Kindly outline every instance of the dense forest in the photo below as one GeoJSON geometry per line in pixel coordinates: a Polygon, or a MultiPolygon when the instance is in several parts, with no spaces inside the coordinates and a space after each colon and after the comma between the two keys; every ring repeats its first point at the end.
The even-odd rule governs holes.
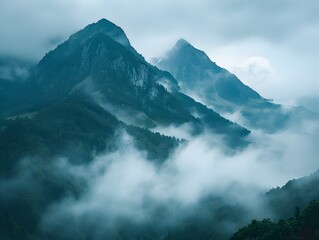
{"type": "Polygon", "coordinates": [[[277,222],[274,222],[269,219],[257,220],[253,220],[249,225],[242,228],[237,231],[229,240],[315,240],[319,239],[319,200],[314,200],[306,207],[301,214],[299,207],[296,207],[295,216],[288,219],[282,219],[277,222]]]}

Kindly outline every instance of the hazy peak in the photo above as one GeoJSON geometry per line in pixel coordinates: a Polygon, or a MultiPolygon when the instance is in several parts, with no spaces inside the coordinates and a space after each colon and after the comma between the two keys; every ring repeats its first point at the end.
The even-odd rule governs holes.
{"type": "Polygon", "coordinates": [[[123,29],[118,26],[110,21],[104,18],[103,18],[98,21],[87,26],[83,29],[76,33],[71,36],[70,39],[73,40],[78,39],[82,41],[85,41],[93,36],[98,33],[102,33],[108,36],[117,42],[121,44],[126,47],[131,47],[128,39],[123,29]]]}
{"type": "Polygon", "coordinates": [[[188,41],[182,38],[180,39],[176,42],[175,47],[181,47],[188,46],[192,46],[188,41]]]}
{"type": "Polygon", "coordinates": [[[121,28],[112,22],[104,18],[101,19],[95,23],[91,24],[92,25],[97,27],[100,28],[111,30],[121,29],[121,28]]]}
{"type": "Polygon", "coordinates": [[[205,53],[205,52],[202,51],[196,48],[192,45],[186,40],[182,38],[176,42],[174,46],[170,52],[170,54],[175,55],[177,54],[178,55],[182,54],[183,55],[186,53],[190,54],[192,57],[192,58],[196,57],[195,58],[201,57],[200,58],[204,57],[205,59],[210,61],[205,53]]]}
{"type": "Polygon", "coordinates": [[[169,61],[174,61],[177,59],[179,63],[184,62],[184,63],[197,62],[199,61],[203,63],[204,62],[209,64],[212,62],[211,61],[208,57],[205,52],[200,50],[196,48],[192,45],[186,40],[182,38],[177,41],[172,49],[168,52],[167,57],[169,61]]]}

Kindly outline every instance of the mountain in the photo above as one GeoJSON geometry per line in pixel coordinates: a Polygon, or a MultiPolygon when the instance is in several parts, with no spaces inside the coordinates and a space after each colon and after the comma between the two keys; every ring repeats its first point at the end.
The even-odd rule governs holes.
{"type": "Polygon", "coordinates": [[[93,151],[100,152],[105,149],[107,143],[119,129],[123,128],[142,139],[136,145],[142,143],[149,148],[143,150],[149,151],[154,160],[159,158],[163,160],[179,141],[152,133],[147,130],[130,126],[131,122],[124,123],[105,107],[111,105],[113,109],[120,109],[130,115],[140,115],[139,125],[145,126],[153,126],[157,124],[178,124],[186,122],[200,123],[177,100],[153,79],[167,77],[174,79],[166,73],[150,66],[131,46],[123,30],[109,21],[103,19],[98,22],[90,25],[71,36],[68,40],[46,55],[36,66],[31,69],[29,78],[22,81],[12,81],[0,80],[3,84],[0,93],[1,102],[0,155],[7,160],[0,163],[7,166],[2,173],[6,173],[20,158],[39,156],[43,158],[61,155],[69,156],[69,152],[79,152],[82,158],[88,159],[93,151]],[[163,144],[169,148],[155,149],[163,144]],[[157,144],[152,147],[152,141],[157,144]],[[71,147],[72,151],[67,150],[71,147]]]}
{"type": "Polygon", "coordinates": [[[30,78],[21,86],[5,89],[2,93],[12,92],[2,107],[2,113],[4,117],[24,114],[30,112],[36,112],[71,96],[81,95],[94,101],[121,121],[137,126],[150,129],[160,125],[166,126],[171,125],[180,125],[186,123],[194,124],[194,134],[201,132],[205,127],[217,133],[236,139],[237,143],[232,146],[241,145],[240,139],[245,137],[249,132],[237,125],[223,118],[218,114],[210,114],[211,109],[205,108],[207,115],[215,116],[209,124],[197,117],[193,116],[188,105],[172,94],[180,92],[176,80],[168,73],[160,70],[146,62],[144,58],[131,46],[123,30],[109,21],[103,19],[72,35],[69,39],[47,54],[31,71],[30,78]],[[215,125],[218,121],[226,126],[221,128],[221,124],[215,125]],[[13,89],[20,94],[14,94],[13,89]]]}
{"type": "Polygon", "coordinates": [[[170,153],[180,142],[179,140],[151,132],[145,129],[127,125],[117,119],[93,101],[81,96],[72,96],[48,108],[35,112],[29,112],[21,115],[13,116],[1,121],[0,138],[0,166],[1,170],[0,177],[10,176],[14,170],[15,166],[23,159],[28,158],[36,158],[40,161],[50,161],[60,157],[66,157],[72,162],[78,163],[89,162],[93,159],[95,155],[107,151],[112,152],[121,146],[116,146],[116,138],[123,130],[137,139],[142,139],[136,142],[138,148],[147,152],[150,159],[155,162],[162,161],[167,158],[170,153]]]}
{"type": "MultiPolygon", "coordinates": [[[[0,196],[0,235],[5,239],[42,239],[48,237],[39,232],[39,225],[48,208],[67,196],[77,198],[87,187],[81,180],[55,170],[56,164],[63,159],[76,167],[85,166],[91,163],[96,157],[106,153],[111,154],[121,149],[126,149],[128,144],[141,151],[145,157],[156,166],[161,166],[174,150],[186,141],[173,137],[165,136],[153,131],[155,127],[179,126],[190,123],[194,136],[207,131],[213,132],[226,148],[232,150],[246,146],[248,130],[224,118],[209,108],[180,92],[177,80],[168,72],[162,71],[148,63],[131,45],[123,30],[107,20],[103,19],[73,34],[70,38],[45,55],[41,61],[30,69],[28,77],[19,82],[0,78],[0,196]],[[119,143],[119,138],[128,135],[133,139],[131,143],[119,143]]],[[[77,239],[81,234],[74,235],[77,239]]],[[[127,226],[122,230],[129,230],[127,226]]]]}
{"type": "Polygon", "coordinates": [[[263,239],[267,240],[278,239],[288,240],[293,239],[308,240],[314,240],[318,239],[319,225],[319,200],[319,170],[308,176],[292,180],[286,183],[283,187],[279,187],[271,190],[264,195],[264,208],[268,212],[268,216],[271,216],[272,220],[268,218],[261,220],[252,220],[251,223],[235,232],[229,240],[254,239],[263,239]]]}
{"type": "MultiPolygon", "coordinates": [[[[160,70],[148,63],[131,45],[123,30],[105,18],[86,27],[73,35],[55,49],[46,54],[42,60],[30,69],[27,78],[0,79],[0,234],[2,239],[180,239],[225,239],[241,225],[246,224],[250,215],[246,208],[227,196],[216,196],[207,192],[197,205],[185,206],[168,199],[168,204],[153,202],[151,198],[140,196],[140,188],[153,189],[152,166],[155,172],[170,167],[171,161],[166,161],[178,146],[187,143],[187,139],[179,139],[154,132],[157,128],[174,127],[190,125],[193,136],[209,132],[215,137],[219,147],[224,146],[232,154],[248,145],[249,130],[226,119],[206,105],[186,94],[185,87],[180,79],[175,79],[169,72],[160,70]],[[134,148],[140,155],[131,157],[145,158],[148,162],[142,173],[138,173],[140,167],[132,164],[130,171],[124,171],[124,175],[133,186],[138,174],[149,179],[144,186],[138,186],[137,191],[129,191],[112,176],[106,176],[111,182],[112,187],[120,189],[121,195],[142,197],[142,208],[151,209],[145,222],[141,221],[137,218],[126,218],[121,216],[117,219],[99,217],[98,213],[90,208],[101,203],[104,214],[112,211],[127,212],[125,201],[120,205],[125,209],[114,209],[105,199],[104,179],[102,179],[102,189],[98,189],[99,195],[92,205],[88,206],[90,212],[81,219],[61,215],[56,218],[64,221],[54,221],[48,224],[47,217],[58,213],[55,208],[66,203],[67,210],[78,212],[80,208],[73,208],[72,202],[91,197],[90,186],[101,180],[101,174],[113,167],[112,162],[106,161],[101,165],[98,160],[105,156],[111,156],[120,163],[124,162],[119,152],[134,148]],[[91,177],[90,171],[95,172],[91,177]]],[[[220,107],[225,104],[225,109],[237,106],[255,106],[272,105],[252,90],[244,86],[231,75],[223,87],[222,77],[218,82],[220,93],[223,97],[220,101],[220,107]],[[229,85],[236,89],[237,95],[231,96],[228,90],[229,85]]],[[[210,60],[204,57],[209,72],[213,69],[227,75],[227,70],[218,70],[218,65],[211,65],[210,60]]],[[[185,179],[191,190],[198,179],[185,179]]],[[[183,171],[193,171],[192,167],[186,167],[183,171]]],[[[194,69],[185,75],[198,73],[194,69]]],[[[197,161],[201,161],[200,156],[195,156],[197,161]]],[[[116,172],[123,173],[121,167],[116,172]]],[[[188,45],[182,41],[179,45],[188,45]]],[[[135,153],[128,152],[130,157],[135,153]]]]}
{"type": "Polygon", "coordinates": [[[172,50],[170,50],[165,58],[159,60],[156,65],[162,69],[169,71],[179,82],[184,92],[192,92],[197,93],[199,97],[210,104],[213,103],[217,110],[232,110],[236,107],[252,104],[261,105],[269,103],[256,92],[241,82],[237,77],[226,70],[220,67],[210,60],[208,56],[202,51],[195,48],[184,39],[180,39],[175,45],[172,50]]]}
{"type": "Polygon", "coordinates": [[[291,180],[281,188],[276,188],[269,191],[265,196],[265,200],[268,208],[272,213],[271,215],[277,218],[289,217],[293,211],[296,207],[303,209],[308,205],[311,200],[319,199],[319,170],[307,176],[297,179],[291,180]]]}
{"type": "Polygon", "coordinates": [[[188,218],[182,225],[170,230],[169,235],[164,239],[219,239],[242,240],[251,240],[262,239],[271,240],[275,239],[286,240],[298,239],[303,240],[318,240],[319,220],[319,171],[308,176],[287,182],[284,186],[273,189],[261,196],[258,201],[259,209],[255,209],[253,214],[249,213],[247,206],[243,206],[237,203],[235,199],[227,204],[218,198],[210,197],[201,202],[200,207],[195,211],[201,214],[188,218]],[[252,215],[263,220],[251,220],[252,215]],[[220,232],[219,229],[225,229],[220,232]],[[224,224],[226,224],[226,230],[224,224]]]}
{"type": "Polygon", "coordinates": [[[177,124],[189,121],[193,119],[183,107],[162,87],[155,83],[155,79],[165,77],[164,73],[162,74],[154,68],[150,67],[148,63],[132,48],[124,32],[117,26],[104,19],[96,23],[88,26],[84,29],[73,35],[68,40],[46,55],[35,68],[31,74],[29,85],[29,89],[34,97],[31,102],[28,95],[28,106],[39,104],[46,105],[58,101],[71,94],[75,94],[81,92],[91,96],[102,102],[106,102],[121,108],[126,107],[146,114],[146,121],[150,121],[154,120],[164,124],[168,122],[174,122],[177,124]]]}
{"type": "Polygon", "coordinates": [[[319,237],[319,223],[318,219],[319,211],[319,200],[315,201],[312,201],[305,209],[301,214],[297,209],[294,217],[290,217],[289,219],[282,219],[275,223],[268,219],[264,219],[260,221],[254,220],[248,225],[238,230],[229,240],[253,240],[257,239],[270,240],[276,239],[277,240],[291,240],[295,239],[302,240],[317,240],[319,237]]]}
{"type": "Polygon", "coordinates": [[[184,39],[180,39],[175,45],[163,58],[157,58],[153,60],[154,64],[161,69],[170,72],[178,81],[181,87],[182,92],[195,97],[205,104],[223,115],[233,113],[239,111],[244,119],[243,124],[249,128],[259,128],[269,131],[274,131],[283,127],[287,124],[288,120],[297,119],[301,116],[314,117],[314,115],[305,109],[301,108],[297,108],[290,112],[283,109],[281,105],[273,103],[259,95],[258,93],[240,81],[236,76],[225,69],[218,66],[215,62],[211,61],[207,55],[202,51],[194,47],[184,39]]]}

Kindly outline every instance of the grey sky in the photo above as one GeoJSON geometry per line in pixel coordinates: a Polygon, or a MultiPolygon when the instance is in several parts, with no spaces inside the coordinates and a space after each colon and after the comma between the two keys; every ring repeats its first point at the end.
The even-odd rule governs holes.
{"type": "Polygon", "coordinates": [[[319,2],[315,0],[270,0],[266,1],[246,0],[199,0],[195,1],[183,0],[171,1],[167,0],[137,1],[123,0],[112,1],[106,0],[57,0],[53,1],[33,0],[1,0],[0,5],[0,55],[12,55],[39,60],[45,53],[67,38],[72,33],[101,18],[107,18],[123,28],[127,34],[133,46],[147,58],[161,55],[172,46],[177,39],[182,37],[186,39],[196,47],[205,51],[213,61],[239,75],[242,80],[268,98],[283,102],[290,102],[304,96],[313,97],[318,97],[319,89],[319,83],[316,71],[318,65],[319,47],[319,2]],[[265,71],[270,70],[269,74],[265,71]]]}

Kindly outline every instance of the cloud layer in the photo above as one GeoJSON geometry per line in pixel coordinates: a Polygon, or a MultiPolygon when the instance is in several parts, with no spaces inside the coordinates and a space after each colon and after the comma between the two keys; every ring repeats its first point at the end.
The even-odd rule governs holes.
{"type": "MultiPolygon", "coordinates": [[[[234,154],[228,154],[220,150],[220,146],[216,145],[215,136],[205,134],[192,139],[187,143],[182,144],[170,158],[160,167],[147,158],[145,154],[134,147],[134,140],[124,132],[118,140],[118,146],[124,146],[112,153],[107,153],[96,157],[92,163],[81,165],[70,164],[67,159],[60,159],[54,166],[54,172],[66,172],[77,181],[85,181],[86,190],[78,197],[67,196],[49,207],[43,217],[41,225],[42,231],[50,233],[55,232],[61,233],[62,238],[69,238],[70,229],[65,230],[63,222],[67,219],[73,231],[89,231],[97,232],[104,236],[124,220],[139,225],[147,224],[154,221],[154,215],[160,208],[163,213],[161,224],[164,228],[180,222],[187,216],[197,214],[190,209],[195,209],[202,200],[210,196],[215,196],[222,200],[223,204],[239,204],[246,207],[251,213],[250,217],[268,214],[266,209],[260,207],[262,202],[260,196],[271,188],[282,185],[291,179],[304,176],[319,168],[316,157],[319,153],[315,143],[319,141],[318,137],[319,127],[317,123],[309,122],[303,124],[298,131],[291,129],[275,134],[265,134],[261,132],[254,132],[251,137],[253,144],[247,148],[234,154]],[[102,227],[98,222],[103,222],[102,227]]],[[[221,204],[217,200],[214,204],[221,204]]]]}
{"type": "Polygon", "coordinates": [[[26,158],[17,165],[13,176],[0,180],[0,208],[7,214],[16,213],[14,209],[18,209],[18,215],[14,215],[22,225],[32,222],[32,228],[38,234],[56,239],[76,239],[80,236],[93,239],[115,238],[119,233],[119,229],[132,230],[138,237],[144,231],[148,234],[151,225],[154,236],[183,225],[188,218],[199,219],[209,217],[208,223],[217,222],[222,225],[215,229],[230,233],[251,219],[257,217],[271,217],[269,210],[262,205],[263,194],[271,188],[283,185],[289,180],[307,175],[319,168],[317,158],[318,154],[319,130],[318,122],[304,121],[279,132],[268,134],[254,130],[250,137],[251,143],[247,148],[230,153],[223,150],[223,143],[220,137],[206,133],[192,138],[189,133],[190,126],[174,127],[157,130],[168,130],[172,133],[188,137],[188,141],[181,144],[161,166],[147,158],[147,153],[137,150],[134,139],[124,131],[113,140],[118,149],[94,157],[92,161],[83,163],[72,159],[61,158],[48,160],[26,158]],[[218,213],[218,209],[228,209],[232,214],[223,216],[222,221],[218,213]],[[20,218],[20,210],[25,214],[20,218]],[[236,220],[237,213],[241,217],[236,220]]]}

